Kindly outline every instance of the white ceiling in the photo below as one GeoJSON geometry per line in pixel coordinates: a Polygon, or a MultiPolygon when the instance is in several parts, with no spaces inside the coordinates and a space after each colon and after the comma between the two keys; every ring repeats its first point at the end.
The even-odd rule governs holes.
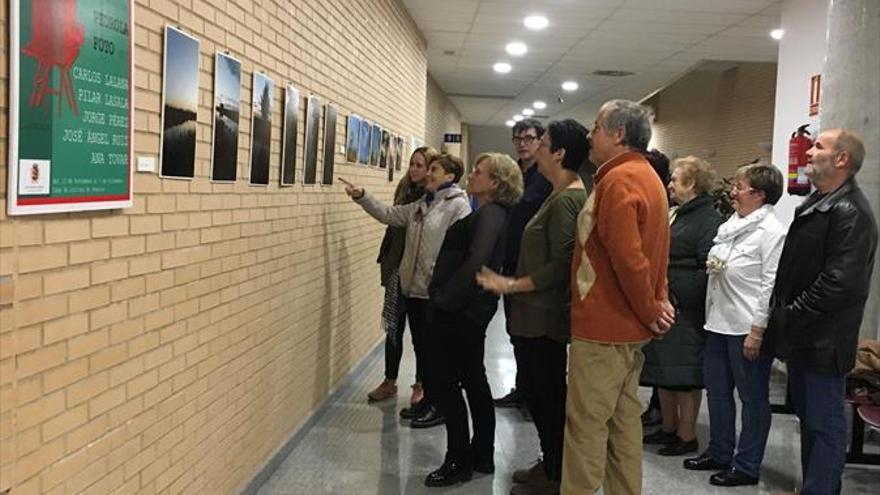
{"type": "Polygon", "coordinates": [[[477,125],[500,125],[537,99],[548,102],[548,108],[535,112],[551,118],[572,117],[589,123],[600,105],[610,98],[641,99],[677,79],[704,60],[750,61],[755,62],[776,61],[778,44],[768,35],[770,30],[780,26],[780,0],[402,0],[426,38],[429,73],[450,97],[461,113],[464,122],[477,125]],[[549,18],[550,26],[542,31],[529,31],[523,27],[523,17],[537,12],[549,18]],[[528,53],[521,57],[509,56],[503,48],[509,41],[522,41],[528,45],[528,53]],[[635,75],[618,78],[591,75],[594,70],[631,70],[635,75]],[[496,74],[491,67],[497,61],[508,61],[514,69],[506,75],[496,74]],[[559,84],[570,79],[578,81],[580,89],[572,93],[563,93],[559,84]]]}

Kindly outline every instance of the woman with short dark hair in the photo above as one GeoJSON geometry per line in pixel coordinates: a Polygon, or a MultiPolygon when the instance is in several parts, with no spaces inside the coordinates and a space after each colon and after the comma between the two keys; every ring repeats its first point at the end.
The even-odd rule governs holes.
{"type": "Polygon", "coordinates": [[[731,192],[735,213],[719,228],[707,260],[708,286],[706,301],[706,346],[704,356],[704,369],[710,420],[710,440],[708,449],[699,457],[685,460],[686,469],[718,471],[709,478],[711,484],[721,486],[757,485],[771,421],[769,394],[769,377],[772,359],[759,353],[769,314],[769,304],[786,230],[774,215],[773,206],[781,196],[783,180],[781,172],[771,164],[756,164],[739,168],[731,192]],[[737,442],[736,427],[736,405],[733,394],[735,388],[742,402],[742,428],[737,442]]]}

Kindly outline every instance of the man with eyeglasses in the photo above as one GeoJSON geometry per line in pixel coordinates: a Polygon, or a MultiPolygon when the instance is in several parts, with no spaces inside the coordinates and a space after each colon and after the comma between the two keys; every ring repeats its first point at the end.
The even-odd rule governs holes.
{"type": "MultiPolygon", "coordinates": [[[[507,275],[514,275],[519,255],[521,238],[526,225],[539,209],[552,190],[552,185],[537,170],[535,154],[545,130],[541,122],[536,119],[524,119],[514,125],[512,133],[512,142],[518,158],[517,162],[523,174],[524,190],[523,196],[510,212],[506,254],[504,259],[503,272],[507,275]]],[[[493,400],[495,407],[525,407],[525,401],[522,395],[522,379],[519,374],[520,353],[518,349],[521,337],[511,336],[517,368],[515,386],[506,396],[493,400]]],[[[504,301],[505,315],[509,315],[510,300],[505,296],[504,301]]]]}

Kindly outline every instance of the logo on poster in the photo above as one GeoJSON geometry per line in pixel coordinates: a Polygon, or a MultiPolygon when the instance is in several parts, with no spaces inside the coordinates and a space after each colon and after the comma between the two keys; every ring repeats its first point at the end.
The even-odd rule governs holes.
{"type": "Polygon", "coordinates": [[[48,195],[50,192],[50,178],[51,162],[48,160],[34,160],[22,159],[19,163],[19,187],[18,194],[23,196],[26,195],[48,195]]]}

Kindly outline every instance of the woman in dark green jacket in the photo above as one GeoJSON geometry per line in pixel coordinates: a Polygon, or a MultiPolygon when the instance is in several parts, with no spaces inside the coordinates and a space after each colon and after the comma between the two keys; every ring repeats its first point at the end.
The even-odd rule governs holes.
{"type": "Polygon", "coordinates": [[[670,211],[670,258],[667,278],[670,298],[677,310],[676,322],[663,339],[652,341],[644,347],[645,361],[641,377],[642,385],[657,387],[661,406],[662,429],[644,437],[644,444],[659,444],[664,446],[658,453],[665,456],[681,455],[698,450],[695,427],[704,385],[702,372],[703,362],[706,287],[707,283],[706,260],[722,218],[714,209],[714,199],[708,194],[714,184],[715,174],[708,162],[692,156],[674,161],[672,174],[668,187],[671,200],[678,206],[670,211]]]}
{"type": "MultiPolygon", "coordinates": [[[[404,250],[406,227],[388,226],[381,244],[377,261],[380,265],[380,275],[381,285],[386,288],[382,317],[386,333],[385,350],[385,380],[367,395],[370,401],[380,401],[397,396],[397,379],[403,350],[402,345],[405,326],[405,298],[400,289],[398,270],[404,250]]],[[[424,184],[430,160],[437,152],[431,147],[419,147],[412,153],[407,172],[397,185],[393,205],[407,204],[421,199],[425,192],[424,184]]],[[[416,378],[412,388],[411,404],[419,403],[423,394],[421,383],[421,369],[417,358],[416,365],[416,378]]],[[[412,342],[415,347],[417,338],[412,342]]]]}
{"type": "Polygon", "coordinates": [[[551,194],[524,228],[515,278],[507,278],[487,269],[482,270],[477,280],[485,289],[499,294],[512,295],[508,326],[510,334],[522,338],[522,358],[519,363],[523,381],[526,404],[537,428],[544,459],[530,468],[516,471],[513,477],[516,484],[510,493],[558,493],[562,470],[562,459],[565,418],[567,348],[570,338],[570,273],[577,217],[587,198],[585,186],[578,172],[586,160],[589,148],[586,128],[573,119],[549,122],[535,155],[539,172],[553,185],[551,194]]]}

